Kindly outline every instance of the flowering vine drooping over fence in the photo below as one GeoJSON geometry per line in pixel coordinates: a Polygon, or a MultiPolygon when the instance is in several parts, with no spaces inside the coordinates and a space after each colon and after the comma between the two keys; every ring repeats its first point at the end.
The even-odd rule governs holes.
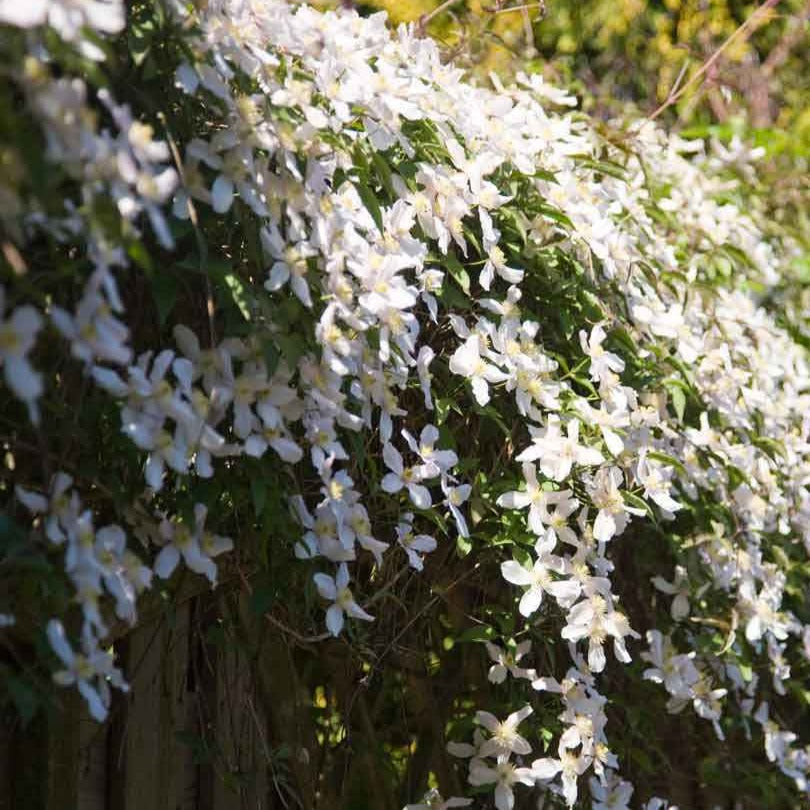
{"type": "MultiPolygon", "coordinates": [[[[600,677],[610,658],[645,661],[644,678],[665,688],[673,714],[689,707],[723,738],[725,723],[748,717],[760,726],[768,759],[807,792],[810,750],[770,716],[768,695],[784,696],[794,668],[808,666],[807,583],[810,542],[810,379],[806,351],[762,300],[792,255],[790,242],[765,239],[761,225],[730,200],[729,165],[751,155],[714,152],[640,122],[620,142],[573,108],[571,97],[531,75],[489,90],[469,83],[408,27],[391,34],[382,15],[319,12],[270,0],[210,0],[202,13],[170,1],[162,8],[182,41],[172,79],[196,128],[186,141],[157,130],[98,81],[75,76],[68,55],[102,65],[126,20],[119,0],[43,0],[25,5],[0,1],[0,21],[16,29],[13,81],[54,171],[63,176],[58,204],[37,198],[23,180],[3,182],[4,218],[23,259],[28,243],[45,238],[88,259],[79,296],[40,292],[21,275],[0,288],[0,350],[5,382],[36,431],[66,362],[80,367],[84,382],[117,404],[121,429],[142,465],[141,493],[109,524],[87,503],[80,471],[57,469],[15,487],[37,540],[57,547],[83,621],[75,638],[54,615],[46,634],[61,664],[53,679],[79,688],[96,720],[107,716],[111,687],[128,688],[105,642],[113,620],[134,624],[139,596],[183,565],[217,584],[220,560],[240,542],[209,527],[227,525],[210,502],[172,500],[185,482],[226,477],[242,463],[272,455],[288,470],[286,500],[301,529],[293,553],[310,567],[329,635],[339,636],[350,622],[375,622],[373,577],[358,578],[355,562],[396,556],[417,572],[439,544],[454,541],[475,554],[482,511],[518,526],[521,539],[481,558],[515,588],[516,621],[530,637],[539,615],[570,650],[570,667],[561,679],[532,665],[531,642],[488,644],[492,689],[515,678],[526,686],[505,720],[480,707],[473,738],[450,741],[449,752],[468,761],[468,782],[506,810],[519,789],[551,791],[572,806],[588,782],[594,808],[627,806],[633,792],[610,745],[600,677]],[[221,278],[243,317],[241,329],[218,337],[209,300],[209,329],[175,321],[172,345],[143,345],[136,337],[124,289],[136,274],[160,274],[143,256],[144,244],[169,254],[185,227],[199,240],[199,271],[207,271],[202,210],[232,221],[253,239],[257,266],[221,278]],[[685,513],[672,569],[656,571],[652,584],[669,606],[666,623],[641,635],[617,591],[613,550],[629,526],[653,522],[664,531],[685,513]],[[504,475],[496,482],[477,469],[449,414],[461,405],[504,425],[504,475]],[[562,732],[544,756],[535,756],[531,703],[544,693],[557,701],[562,732]],[[64,357],[57,370],[37,366],[38,346],[58,339],[64,357]],[[374,476],[358,465],[357,448],[377,460],[374,476]],[[720,651],[706,642],[720,625],[727,635],[720,651]]],[[[465,807],[468,798],[443,799],[435,791],[414,807],[465,807]]],[[[669,806],[653,797],[647,810],[669,806]]]]}

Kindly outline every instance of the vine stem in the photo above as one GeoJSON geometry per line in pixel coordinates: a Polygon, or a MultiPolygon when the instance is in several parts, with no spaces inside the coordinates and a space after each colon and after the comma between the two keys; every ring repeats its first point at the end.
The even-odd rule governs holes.
{"type": "Polygon", "coordinates": [[[430,12],[421,16],[418,21],[417,25],[417,29],[420,35],[424,35],[427,26],[429,22],[450,7],[459,2],[459,0],[445,0],[440,5],[430,12]]]}
{"type": "Polygon", "coordinates": [[[759,18],[778,4],[781,0],[765,0],[723,43],[695,73],[689,80],[678,89],[679,81],[675,84],[665,100],[656,110],[647,117],[646,121],[653,121],[680,98],[688,89],[702,78],[712,67],[728,47],[738,38],[749,30],[759,18]]]}

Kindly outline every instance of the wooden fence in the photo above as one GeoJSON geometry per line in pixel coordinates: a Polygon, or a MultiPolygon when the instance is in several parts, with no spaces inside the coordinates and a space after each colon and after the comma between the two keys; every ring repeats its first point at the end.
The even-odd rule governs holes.
{"type": "Polygon", "coordinates": [[[267,633],[247,644],[234,628],[257,625],[246,609],[234,625],[222,622],[223,611],[244,604],[244,598],[231,599],[227,609],[222,597],[195,596],[143,623],[116,642],[116,650],[132,688],[128,694],[116,694],[108,722],[100,725],[90,718],[76,690],[59,690],[57,707],[23,729],[17,726],[0,729],[0,810],[249,810],[314,806],[314,793],[307,770],[308,749],[299,738],[293,717],[297,701],[308,699],[290,678],[292,670],[283,666],[285,650],[277,637],[267,633]]]}

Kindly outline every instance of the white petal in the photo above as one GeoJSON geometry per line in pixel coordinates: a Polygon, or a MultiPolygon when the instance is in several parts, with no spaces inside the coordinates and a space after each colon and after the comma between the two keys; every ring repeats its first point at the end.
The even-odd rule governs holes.
{"type": "Polygon", "coordinates": [[[218,213],[224,213],[228,211],[232,204],[234,191],[234,185],[232,180],[224,175],[219,175],[216,179],[211,190],[213,208],[218,213]]]}
{"type": "Polygon", "coordinates": [[[51,619],[48,623],[47,628],[47,636],[52,649],[67,667],[71,667],[75,659],[74,654],[66,637],[65,631],[61,622],[55,619],[51,619]]]}
{"type": "Polygon", "coordinates": [[[4,364],[5,376],[9,386],[20,399],[27,402],[36,400],[41,396],[43,389],[42,378],[40,374],[34,370],[25,356],[6,356],[4,364]]]}
{"type": "Polygon", "coordinates": [[[336,604],[332,604],[328,609],[326,613],[326,624],[327,628],[332,635],[336,637],[339,635],[343,627],[344,621],[343,610],[336,604]]]}
{"type": "Polygon", "coordinates": [[[561,761],[550,758],[541,758],[533,762],[531,768],[536,778],[543,780],[549,780],[553,778],[562,770],[561,761]]]}
{"type": "Polygon", "coordinates": [[[323,573],[316,573],[313,577],[318,592],[321,597],[328,600],[334,600],[337,595],[337,590],[333,578],[323,573]]]}
{"type": "Polygon", "coordinates": [[[542,588],[538,586],[534,586],[525,592],[519,603],[519,612],[525,617],[532,615],[539,607],[542,602],[543,594],[542,588]]]}
{"type": "Polygon", "coordinates": [[[46,19],[49,2],[45,0],[0,0],[0,22],[24,28],[28,28],[43,24],[46,19]]]}
{"type": "Polygon", "coordinates": [[[168,545],[161,550],[154,563],[153,567],[155,574],[161,578],[166,579],[171,576],[179,561],[180,557],[178,549],[172,545],[168,545]]]}
{"type": "Polygon", "coordinates": [[[528,585],[533,581],[533,577],[531,573],[518,562],[514,559],[501,563],[501,572],[504,579],[513,584],[518,585],[528,585]]]}

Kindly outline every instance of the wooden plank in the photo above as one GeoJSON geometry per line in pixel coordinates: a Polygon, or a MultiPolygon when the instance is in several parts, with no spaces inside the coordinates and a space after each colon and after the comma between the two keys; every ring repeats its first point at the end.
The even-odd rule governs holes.
{"type": "MultiPolygon", "coordinates": [[[[217,658],[216,689],[216,720],[214,726],[217,748],[221,753],[221,771],[214,783],[214,795],[213,810],[267,810],[267,764],[270,756],[267,732],[267,721],[257,694],[254,675],[255,665],[245,638],[239,634],[238,618],[229,615],[225,623],[226,643],[219,646],[217,658]]],[[[219,605],[227,616],[226,603],[222,598],[219,605]]]]}
{"type": "Polygon", "coordinates": [[[107,738],[110,725],[97,723],[85,709],[79,721],[78,798],[78,806],[83,810],[106,810],[107,798],[107,738]]]}
{"type": "MultiPolygon", "coordinates": [[[[79,721],[85,709],[84,701],[75,688],[66,688],[60,691],[58,708],[49,715],[47,722],[47,809],[78,807],[79,755],[79,721]]],[[[37,774],[42,778],[43,760],[30,760],[22,763],[24,768],[37,774]]],[[[18,807],[27,807],[20,803],[18,807]]]]}
{"type": "Polygon", "coordinates": [[[143,808],[162,810],[159,773],[161,769],[160,730],[160,679],[163,660],[163,643],[164,629],[162,619],[133,629],[128,638],[128,655],[126,663],[126,675],[131,687],[126,707],[126,716],[123,730],[124,772],[124,810],[139,810],[143,808]]]}
{"type": "Polygon", "coordinates": [[[165,642],[163,678],[161,694],[161,717],[162,785],[165,807],[169,810],[195,810],[197,774],[194,766],[192,749],[182,736],[195,733],[193,693],[189,689],[190,682],[191,606],[188,600],[178,606],[165,628],[165,642]]]}
{"type": "Polygon", "coordinates": [[[183,733],[193,732],[190,723],[192,701],[188,689],[190,606],[186,601],[171,614],[133,630],[127,638],[126,671],[131,687],[120,732],[124,738],[112,744],[111,749],[121,748],[123,753],[122,797],[124,810],[195,810],[196,777],[191,748],[182,738],[183,733]]]}

